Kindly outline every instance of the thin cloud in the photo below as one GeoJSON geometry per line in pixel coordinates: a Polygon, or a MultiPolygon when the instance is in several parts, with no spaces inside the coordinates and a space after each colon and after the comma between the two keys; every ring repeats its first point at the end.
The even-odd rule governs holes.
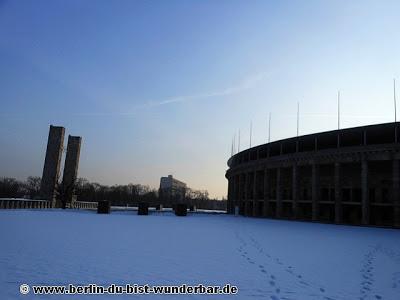
{"type": "Polygon", "coordinates": [[[191,101],[199,100],[208,98],[232,95],[256,87],[258,83],[262,81],[267,77],[267,72],[262,72],[264,73],[259,73],[251,76],[243,80],[238,85],[230,87],[220,90],[212,92],[200,94],[191,95],[183,96],[177,96],[169,98],[163,100],[153,101],[148,101],[144,106],[148,107],[165,105],[175,103],[191,101]]]}
{"type": "Polygon", "coordinates": [[[196,101],[215,97],[219,97],[233,95],[254,88],[261,82],[267,78],[268,74],[267,72],[261,72],[246,78],[236,85],[219,90],[207,93],[198,94],[182,96],[178,96],[162,99],[155,101],[148,101],[143,104],[135,106],[131,112],[108,113],[106,112],[98,112],[78,113],[73,115],[78,116],[100,116],[98,117],[105,116],[117,115],[120,116],[130,116],[139,113],[135,110],[142,108],[148,108],[172,104],[178,103],[182,103],[190,101],[196,101]]]}
{"type": "MultiPolygon", "coordinates": [[[[177,96],[158,100],[154,101],[146,101],[142,104],[134,106],[131,111],[123,112],[81,112],[73,113],[72,116],[83,117],[95,117],[118,116],[129,116],[137,114],[137,109],[144,108],[148,108],[172,104],[178,103],[182,103],[190,101],[196,101],[210,98],[227,96],[232,95],[248,90],[255,88],[258,84],[267,78],[268,74],[267,72],[262,72],[248,77],[244,79],[236,85],[219,90],[214,91],[206,93],[182,96],[177,96]]],[[[8,114],[0,113],[0,116],[5,117],[19,117],[22,115],[20,113],[14,114],[8,114]]],[[[28,112],[27,115],[31,115],[28,112]]]]}

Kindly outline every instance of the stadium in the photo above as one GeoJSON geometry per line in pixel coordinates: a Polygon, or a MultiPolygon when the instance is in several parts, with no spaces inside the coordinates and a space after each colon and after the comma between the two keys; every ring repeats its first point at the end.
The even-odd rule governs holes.
{"type": "Polygon", "coordinates": [[[250,148],[233,155],[228,161],[226,176],[228,180],[228,200],[227,211],[231,214],[236,213],[247,216],[283,219],[302,220],[342,224],[400,227],[400,143],[400,129],[398,123],[384,123],[312,134],[280,140],[250,148]]]}

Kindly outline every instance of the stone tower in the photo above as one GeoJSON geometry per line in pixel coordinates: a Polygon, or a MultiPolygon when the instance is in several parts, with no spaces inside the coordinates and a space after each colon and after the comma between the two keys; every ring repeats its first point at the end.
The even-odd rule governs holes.
{"type": "Polygon", "coordinates": [[[50,125],[46,154],[43,171],[41,182],[40,194],[42,198],[51,202],[53,207],[55,203],[56,193],[56,186],[58,182],[63,145],[64,135],[65,130],[64,127],[54,126],[50,125]]]}
{"type": "Polygon", "coordinates": [[[63,175],[62,186],[61,184],[62,189],[61,202],[56,204],[59,207],[65,207],[66,203],[71,203],[73,198],[74,186],[77,176],[79,161],[80,152],[81,144],[81,137],[77,136],[73,136],[69,135],[68,138],[67,152],[65,160],[63,175]]]}

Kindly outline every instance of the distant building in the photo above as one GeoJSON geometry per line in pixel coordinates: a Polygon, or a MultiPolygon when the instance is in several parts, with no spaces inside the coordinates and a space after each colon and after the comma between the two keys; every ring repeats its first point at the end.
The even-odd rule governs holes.
{"type": "Polygon", "coordinates": [[[185,198],[186,191],[187,185],[183,182],[176,179],[171,175],[168,175],[168,177],[161,177],[160,182],[159,194],[161,199],[170,200],[183,201],[185,198]]]}

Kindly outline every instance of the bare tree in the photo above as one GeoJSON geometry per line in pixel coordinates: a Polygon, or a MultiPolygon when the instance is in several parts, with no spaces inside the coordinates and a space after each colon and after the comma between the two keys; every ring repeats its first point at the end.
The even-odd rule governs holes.
{"type": "Polygon", "coordinates": [[[27,178],[26,187],[27,191],[29,195],[30,199],[34,199],[38,197],[40,195],[41,177],[37,176],[30,176],[27,178]]]}

